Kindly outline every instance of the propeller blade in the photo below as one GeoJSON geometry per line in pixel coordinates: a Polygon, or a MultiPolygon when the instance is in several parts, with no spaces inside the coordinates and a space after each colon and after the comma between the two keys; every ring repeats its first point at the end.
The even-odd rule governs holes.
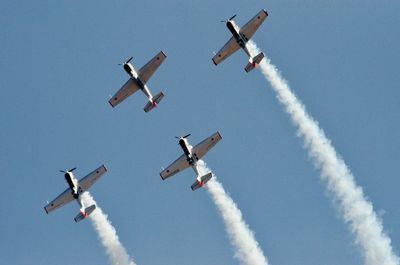
{"type": "Polygon", "coordinates": [[[67,172],[71,172],[75,170],[77,168],[75,167],[71,169],[67,172]]]}
{"type": "Polygon", "coordinates": [[[189,137],[191,134],[187,134],[187,135],[181,137],[175,136],[175,138],[180,140],[180,139],[189,137]]]}
{"type": "Polygon", "coordinates": [[[130,57],[126,62],[127,63],[129,63],[133,58],[134,57],[130,57]]]}
{"type": "Polygon", "coordinates": [[[236,14],[232,16],[229,20],[231,20],[235,18],[237,14],[236,14]]]}
{"type": "Polygon", "coordinates": [[[60,172],[65,173],[67,172],[63,170],[59,170],[60,172]]]}

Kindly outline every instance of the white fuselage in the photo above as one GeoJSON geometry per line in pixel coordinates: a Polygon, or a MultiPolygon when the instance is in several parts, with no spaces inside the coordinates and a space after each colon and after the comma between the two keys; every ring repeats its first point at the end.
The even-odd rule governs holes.
{"type": "Polygon", "coordinates": [[[72,194],[74,198],[80,206],[81,212],[83,208],[84,210],[84,205],[80,196],[82,194],[82,190],[79,186],[79,182],[75,177],[72,172],[67,171],[64,176],[72,192],[72,194]]]}
{"type": "Polygon", "coordinates": [[[238,44],[246,53],[251,59],[252,57],[248,49],[247,48],[246,44],[248,40],[244,35],[243,37],[241,33],[240,35],[240,27],[232,20],[228,20],[226,23],[226,25],[229,30],[232,34],[238,44]]]}
{"type": "Polygon", "coordinates": [[[191,166],[195,172],[198,177],[200,176],[197,167],[197,161],[199,160],[196,155],[192,153],[192,148],[187,139],[182,137],[181,137],[179,141],[179,144],[183,150],[188,162],[191,166]]]}
{"type": "Polygon", "coordinates": [[[124,67],[124,69],[131,78],[137,83],[139,87],[149,100],[149,101],[153,102],[153,97],[149,89],[146,84],[142,82],[138,76],[138,75],[132,64],[128,63],[125,63],[123,67],[124,67]]]}

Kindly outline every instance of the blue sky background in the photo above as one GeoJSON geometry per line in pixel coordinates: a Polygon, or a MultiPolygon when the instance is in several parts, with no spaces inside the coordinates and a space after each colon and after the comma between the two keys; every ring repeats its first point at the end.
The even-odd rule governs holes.
{"type": "Polygon", "coordinates": [[[79,207],[73,203],[47,216],[42,207],[67,187],[60,170],[77,166],[76,175],[80,178],[104,162],[110,171],[90,190],[100,207],[107,213],[128,252],[138,264],[237,264],[222,223],[208,194],[203,189],[192,193],[190,186],[194,180],[194,171],[188,170],[167,181],[160,180],[159,172],[182,153],[173,136],[191,133],[190,142],[194,145],[218,129],[224,138],[205,158],[238,205],[271,264],[344,265],[363,264],[363,259],[346,224],[341,220],[329,195],[295,133],[295,129],[267,83],[259,72],[244,73],[247,57],[240,51],[216,67],[211,63],[212,51],[218,51],[231,35],[220,20],[238,14],[235,20],[241,26],[262,8],[268,9],[269,16],[254,37],[255,42],[271,59],[341,154],[380,215],[397,254],[400,248],[400,218],[398,162],[400,155],[400,101],[398,63],[400,59],[400,1],[319,1],[315,0],[293,1],[182,1],[0,1],[0,85],[2,94],[0,98],[0,167],[2,174],[0,237],[0,264],[110,264],[89,222],[73,223],[79,207]],[[133,55],[133,63],[138,69],[161,49],[167,54],[167,59],[148,83],[154,95],[161,89],[166,96],[157,109],[147,114],[142,111],[147,100],[138,92],[113,110],[107,103],[109,96],[121,87],[128,77],[118,64],[133,55]]]}

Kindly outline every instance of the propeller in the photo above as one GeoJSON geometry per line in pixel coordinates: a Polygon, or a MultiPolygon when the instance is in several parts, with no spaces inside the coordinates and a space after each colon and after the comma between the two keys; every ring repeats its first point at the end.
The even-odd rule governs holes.
{"type": "Polygon", "coordinates": [[[130,62],[133,58],[134,57],[130,57],[126,62],[122,64],[122,63],[117,64],[119,65],[124,65],[130,62]]]}
{"type": "Polygon", "coordinates": [[[234,19],[235,18],[237,14],[233,15],[230,19],[224,20],[219,21],[221,22],[227,22],[234,19]]]}
{"type": "Polygon", "coordinates": [[[66,171],[62,170],[60,170],[60,172],[65,173],[71,172],[75,170],[77,168],[75,167],[71,169],[66,171]]]}
{"type": "Polygon", "coordinates": [[[188,134],[182,137],[175,136],[176,139],[186,138],[190,136],[192,134],[188,134]]]}

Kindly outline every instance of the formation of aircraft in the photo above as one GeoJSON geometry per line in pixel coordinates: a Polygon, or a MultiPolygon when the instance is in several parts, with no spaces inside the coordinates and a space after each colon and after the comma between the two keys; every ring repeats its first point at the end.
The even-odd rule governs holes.
{"type": "Polygon", "coordinates": [[[158,54],[153,57],[150,61],[137,71],[135,70],[133,66],[130,62],[134,57],[129,58],[126,62],[122,64],[124,69],[130,77],[130,78],[116,93],[109,101],[109,104],[113,107],[119,104],[123,101],[128,97],[140,89],[146,95],[148,99],[148,103],[144,106],[144,111],[148,112],[154,108],[161,101],[164,95],[161,91],[153,97],[147,85],[147,82],[162,63],[165,60],[166,56],[161,50],[158,54]]]}
{"type": "Polygon", "coordinates": [[[217,65],[225,59],[235,52],[240,48],[242,48],[250,58],[248,63],[245,68],[245,71],[248,72],[255,68],[261,61],[264,57],[264,54],[261,52],[253,57],[250,53],[246,45],[251,38],[268,15],[267,10],[263,9],[250,20],[241,28],[234,22],[235,15],[226,21],[226,25],[229,30],[233,35],[217,54],[212,58],[213,64],[217,65]]]}
{"type": "MultiPolygon", "coordinates": [[[[147,85],[148,81],[154,73],[164,61],[167,56],[161,51],[141,68],[137,72],[131,63],[132,57],[122,64],[124,69],[130,77],[128,81],[121,87],[109,101],[110,106],[115,107],[131,95],[140,89],[148,97],[148,103],[144,106],[144,111],[148,112],[158,105],[164,96],[161,91],[153,97],[147,85]]],[[[196,180],[190,187],[193,191],[198,189],[205,185],[212,177],[212,171],[203,175],[198,168],[198,161],[222,139],[221,134],[218,131],[192,148],[187,139],[191,134],[180,137],[175,137],[180,140],[178,142],[184,153],[170,165],[160,173],[161,178],[164,180],[191,166],[197,175],[196,180]]],[[[242,48],[250,58],[248,63],[245,68],[246,73],[250,71],[256,67],[265,56],[262,52],[254,56],[251,55],[246,45],[249,40],[254,34],[268,15],[267,10],[263,9],[241,28],[233,21],[236,15],[225,21],[227,27],[233,36],[229,40],[217,54],[211,59],[216,66],[240,48],[242,48]]],[[[61,170],[69,187],[51,202],[47,204],[44,208],[47,214],[61,207],[75,199],[80,206],[80,212],[74,219],[76,223],[88,217],[96,208],[95,204],[87,206],[82,202],[81,194],[88,190],[107,170],[105,166],[102,165],[78,181],[73,174],[75,168],[65,171],[61,170]]]]}
{"type": "Polygon", "coordinates": [[[74,168],[66,171],[60,170],[60,172],[64,173],[64,177],[69,186],[68,188],[52,201],[45,206],[44,209],[47,214],[61,207],[75,199],[80,206],[80,212],[74,219],[76,223],[86,218],[96,209],[96,205],[85,206],[81,198],[81,194],[86,191],[107,171],[106,166],[102,165],[81,179],[77,180],[72,172],[77,168],[74,168]]]}
{"type": "Polygon", "coordinates": [[[184,153],[183,155],[182,155],[170,165],[160,173],[161,178],[164,180],[187,168],[191,166],[195,172],[197,176],[196,181],[190,186],[193,191],[201,187],[210,180],[212,176],[212,171],[204,175],[201,175],[197,167],[197,162],[212,148],[219,142],[222,138],[219,132],[217,132],[212,135],[193,147],[189,143],[187,139],[191,134],[186,135],[182,137],[175,137],[180,140],[178,142],[184,153]]]}

